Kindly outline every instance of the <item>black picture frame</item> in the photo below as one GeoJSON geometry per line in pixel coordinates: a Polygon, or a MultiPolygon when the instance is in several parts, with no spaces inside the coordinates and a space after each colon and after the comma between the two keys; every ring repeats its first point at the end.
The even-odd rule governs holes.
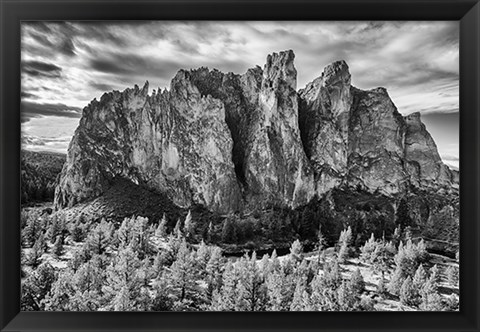
{"type": "Polygon", "coordinates": [[[479,166],[480,119],[479,115],[480,5],[477,0],[335,0],[256,0],[137,0],[0,0],[1,21],[0,162],[0,237],[0,325],[1,331],[176,331],[336,331],[479,331],[480,268],[479,197],[479,166]],[[258,313],[196,312],[187,313],[173,312],[158,313],[148,312],[93,312],[71,313],[49,312],[20,312],[20,83],[20,22],[24,20],[147,20],[151,19],[186,20],[460,20],[460,182],[461,207],[460,276],[460,312],[351,312],[258,313]]]}

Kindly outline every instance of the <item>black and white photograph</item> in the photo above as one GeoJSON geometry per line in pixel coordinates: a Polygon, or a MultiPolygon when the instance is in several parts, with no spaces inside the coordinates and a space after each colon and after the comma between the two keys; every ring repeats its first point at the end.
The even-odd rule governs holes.
{"type": "Polygon", "coordinates": [[[21,26],[21,311],[275,311],[459,311],[460,209],[459,184],[459,21],[22,21],[21,26]]]}

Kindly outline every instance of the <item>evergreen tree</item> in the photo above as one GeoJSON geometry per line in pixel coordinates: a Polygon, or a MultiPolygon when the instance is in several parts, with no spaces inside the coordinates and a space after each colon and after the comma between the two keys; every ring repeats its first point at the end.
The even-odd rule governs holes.
{"type": "Polygon", "coordinates": [[[429,278],[432,282],[433,285],[437,288],[438,288],[438,284],[440,281],[440,276],[438,266],[435,264],[429,271],[429,278]]]}
{"type": "Polygon", "coordinates": [[[58,278],[52,285],[51,289],[45,298],[44,302],[46,311],[71,311],[71,306],[70,304],[71,298],[75,293],[75,289],[72,283],[73,279],[73,275],[71,271],[67,270],[60,274],[59,274],[58,278]]]}
{"type": "Polygon", "coordinates": [[[56,257],[60,257],[63,253],[64,249],[63,244],[63,237],[62,235],[58,235],[56,238],[55,245],[54,243],[53,249],[53,253],[56,257]]]}
{"type": "Polygon", "coordinates": [[[338,260],[341,262],[345,262],[345,261],[350,255],[350,247],[349,247],[352,240],[352,231],[350,225],[347,229],[342,231],[339,238],[338,244],[340,247],[338,254],[338,260]]]}
{"type": "Polygon", "coordinates": [[[151,238],[153,237],[153,228],[149,227],[148,218],[138,217],[134,219],[131,234],[131,239],[129,245],[132,249],[132,251],[136,253],[140,260],[143,260],[147,256],[153,253],[153,246],[151,242],[151,238]]]}
{"type": "Polygon", "coordinates": [[[67,262],[67,266],[75,273],[84,262],[85,264],[85,258],[82,252],[82,250],[75,250],[72,255],[72,258],[67,262]]]}
{"type": "Polygon", "coordinates": [[[362,262],[371,264],[371,259],[374,252],[377,246],[377,241],[376,243],[374,235],[372,232],[370,239],[365,242],[364,246],[361,247],[361,252],[360,259],[362,262]]]}
{"type": "Polygon", "coordinates": [[[236,270],[231,261],[228,261],[226,265],[223,273],[222,284],[221,288],[219,292],[215,291],[213,293],[212,299],[211,310],[218,311],[234,311],[236,307],[237,299],[237,292],[238,274],[236,270]]]}
{"type": "Polygon", "coordinates": [[[415,305],[416,301],[415,300],[415,292],[412,286],[412,280],[409,275],[403,283],[400,289],[399,297],[402,304],[412,306],[410,305],[415,305]]]}
{"type": "Polygon", "coordinates": [[[195,279],[194,268],[194,261],[192,260],[192,256],[187,246],[185,239],[181,243],[181,244],[175,260],[171,268],[171,284],[177,300],[181,303],[185,300],[192,300],[195,298],[195,294],[197,290],[195,279]]]}
{"type": "Polygon", "coordinates": [[[182,230],[182,224],[181,219],[178,219],[173,231],[174,236],[178,238],[179,238],[183,237],[182,230]]]}
{"type": "Polygon", "coordinates": [[[119,309],[123,304],[122,299],[118,298],[118,294],[123,292],[123,296],[129,295],[129,308],[138,308],[140,304],[141,292],[145,282],[139,272],[141,270],[142,264],[138,257],[129,246],[118,251],[117,256],[113,259],[107,268],[106,279],[102,290],[104,293],[107,301],[106,310],[115,310],[115,304],[119,309]],[[128,292],[123,288],[128,287],[128,292]]]}
{"type": "Polygon", "coordinates": [[[54,282],[55,282],[57,277],[54,268],[48,263],[43,263],[38,266],[38,268],[30,274],[22,284],[22,310],[33,310],[37,311],[41,310],[45,310],[45,298],[50,291],[54,282]]]}
{"type": "Polygon", "coordinates": [[[218,247],[213,247],[210,257],[208,261],[205,269],[206,273],[207,289],[207,296],[210,300],[215,290],[219,291],[222,284],[222,280],[223,266],[224,262],[221,249],[218,247]]]}
{"type": "Polygon", "coordinates": [[[338,306],[338,311],[353,311],[358,310],[359,299],[358,295],[354,293],[351,289],[350,285],[346,281],[342,281],[337,291],[338,306]]]}
{"type": "Polygon", "coordinates": [[[290,257],[296,262],[300,262],[303,258],[303,246],[300,241],[300,240],[296,239],[292,244],[290,248],[290,257]]]}
{"type": "Polygon", "coordinates": [[[103,254],[111,242],[113,233],[113,224],[109,223],[103,218],[101,221],[88,236],[86,240],[86,245],[90,251],[96,254],[103,254]]]}
{"type": "Polygon", "coordinates": [[[37,241],[39,245],[42,252],[43,253],[47,251],[48,250],[48,246],[44,236],[43,232],[40,231],[37,238],[36,243],[37,241]]]}
{"type": "Polygon", "coordinates": [[[120,226],[116,232],[116,242],[118,242],[119,249],[120,248],[124,248],[128,246],[132,240],[133,236],[135,217],[131,217],[133,218],[124,218],[120,226]]]}
{"type": "Polygon", "coordinates": [[[184,233],[187,238],[189,238],[193,237],[195,233],[195,229],[190,209],[189,211],[184,222],[184,233]]]}
{"type": "Polygon", "coordinates": [[[113,299],[112,304],[113,310],[118,311],[130,311],[133,309],[131,304],[130,297],[131,299],[130,290],[129,288],[125,283],[120,289],[113,299]]]}
{"type": "Polygon", "coordinates": [[[161,238],[165,238],[167,234],[167,221],[166,216],[167,215],[163,214],[161,221],[160,221],[156,230],[155,233],[156,236],[161,238]]]}
{"type": "Polygon", "coordinates": [[[447,270],[447,279],[450,284],[455,287],[459,286],[458,285],[459,279],[459,271],[457,267],[453,266],[449,266],[447,270]]]}
{"type": "Polygon", "coordinates": [[[352,276],[348,284],[349,287],[354,293],[359,294],[363,293],[365,289],[365,283],[362,275],[361,274],[360,270],[357,268],[352,275],[352,276]]]}
{"type": "Polygon", "coordinates": [[[280,269],[269,274],[266,278],[266,282],[268,305],[268,310],[273,311],[289,311],[289,304],[287,295],[287,291],[284,286],[286,277],[285,276],[282,269],[280,269]]]}
{"type": "Polygon", "coordinates": [[[72,240],[76,242],[80,242],[83,241],[84,237],[83,228],[81,220],[83,219],[79,218],[73,223],[73,225],[70,231],[72,238],[72,240]]]}
{"type": "Polygon", "coordinates": [[[205,276],[206,274],[206,267],[208,262],[210,258],[210,250],[206,244],[202,240],[196,252],[195,265],[195,266],[197,270],[197,274],[200,276],[205,276]]]}
{"type": "Polygon", "coordinates": [[[377,292],[380,294],[384,294],[386,290],[385,281],[386,280],[382,277],[380,280],[378,285],[377,286],[377,292]]]}
{"type": "Polygon", "coordinates": [[[62,235],[61,234],[63,231],[62,224],[59,218],[55,214],[52,218],[50,227],[48,231],[48,235],[51,243],[54,244],[56,241],[58,235],[62,235]]]}
{"type": "Polygon", "coordinates": [[[37,238],[37,234],[39,231],[39,226],[36,220],[35,216],[30,216],[27,221],[25,227],[22,231],[22,241],[24,246],[28,248],[32,247],[34,245],[37,238]]]}
{"type": "Polygon", "coordinates": [[[388,291],[393,294],[395,295],[399,295],[400,291],[405,279],[404,274],[401,269],[401,268],[397,266],[392,275],[390,279],[390,281],[388,285],[388,291]]]}
{"type": "Polygon", "coordinates": [[[311,305],[310,302],[310,297],[307,292],[306,287],[304,280],[300,279],[296,284],[294,293],[293,298],[290,305],[290,311],[305,311],[309,310],[311,305]]]}
{"type": "Polygon", "coordinates": [[[236,309],[238,311],[260,311],[264,310],[266,302],[266,291],[261,274],[256,262],[256,253],[254,252],[251,258],[245,257],[239,262],[239,272],[240,278],[237,287],[239,301],[237,302],[236,309]]]}
{"type": "Polygon", "coordinates": [[[322,229],[321,224],[320,224],[317,237],[317,248],[318,252],[317,261],[319,265],[323,265],[324,264],[324,260],[321,258],[324,258],[324,250],[327,243],[326,239],[322,232],[322,229]]]}
{"type": "Polygon", "coordinates": [[[152,311],[168,311],[172,309],[173,304],[169,296],[170,290],[168,281],[164,273],[160,273],[154,281],[153,284],[152,307],[152,311]]]}
{"type": "Polygon", "coordinates": [[[396,222],[396,223],[401,229],[405,229],[406,227],[411,225],[413,222],[410,216],[408,205],[406,199],[401,199],[397,208],[395,216],[396,222]]]}
{"type": "Polygon", "coordinates": [[[42,256],[44,251],[43,251],[41,242],[38,239],[33,246],[31,250],[27,256],[27,264],[35,268],[40,264],[41,260],[41,256],[42,256]]]}

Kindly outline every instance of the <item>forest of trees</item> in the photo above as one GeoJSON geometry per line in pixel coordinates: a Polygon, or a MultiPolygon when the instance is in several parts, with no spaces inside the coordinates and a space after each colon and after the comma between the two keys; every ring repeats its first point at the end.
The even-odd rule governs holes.
{"type": "Polygon", "coordinates": [[[51,153],[47,152],[37,152],[22,150],[21,159],[21,203],[24,204],[34,202],[38,202],[53,201],[55,189],[55,181],[63,166],[66,156],[62,154],[51,153]]]}
{"type": "Polygon", "coordinates": [[[440,272],[454,287],[458,287],[458,266],[451,266],[445,271],[440,271],[438,266],[430,264],[424,241],[414,241],[407,230],[402,232],[398,227],[389,239],[371,237],[359,247],[355,245],[350,226],[343,230],[334,248],[329,248],[321,229],[317,231],[318,239],[314,253],[305,253],[301,242],[297,239],[291,244],[289,255],[278,257],[275,251],[258,258],[255,252],[247,253],[241,258],[225,257],[221,248],[211,243],[211,237],[222,237],[227,241],[232,235],[232,226],[225,222],[220,232],[215,232],[211,223],[201,243],[193,241],[196,226],[191,213],[176,222],[175,227],[168,227],[167,216],[154,223],[143,217],[126,218],[117,226],[104,220],[98,221],[87,220],[83,215],[71,221],[60,215],[41,216],[34,211],[22,211],[22,310],[75,311],[201,311],[373,311],[380,298],[393,298],[412,310],[458,310],[458,296],[453,294],[446,296],[439,293],[440,272]],[[367,267],[381,281],[368,287],[359,267],[367,267]],[[358,264],[353,270],[346,268],[358,264]]]}

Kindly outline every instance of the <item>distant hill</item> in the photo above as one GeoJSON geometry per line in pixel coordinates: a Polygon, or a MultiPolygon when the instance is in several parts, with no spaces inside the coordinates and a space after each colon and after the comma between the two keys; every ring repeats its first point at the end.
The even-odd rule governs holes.
{"type": "Polygon", "coordinates": [[[66,159],[66,155],[64,154],[49,152],[36,152],[25,150],[21,151],[21,200],[22,204],[36,202],[53,201],[54,195],[56,177],[61,171],[66,159]]]}

